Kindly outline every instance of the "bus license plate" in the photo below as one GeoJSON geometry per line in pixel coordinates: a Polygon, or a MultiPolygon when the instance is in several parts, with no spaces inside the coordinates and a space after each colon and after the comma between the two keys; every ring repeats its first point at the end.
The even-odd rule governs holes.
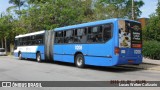
{"type": "Polygon", "coordinates": [[[128,60],[128,63],[134,63],[134,60],[128,60]]]}

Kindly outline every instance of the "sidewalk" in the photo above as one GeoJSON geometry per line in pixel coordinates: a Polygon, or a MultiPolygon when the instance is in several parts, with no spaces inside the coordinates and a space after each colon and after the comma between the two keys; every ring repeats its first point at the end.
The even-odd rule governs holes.
{"type": "Polygon", "coordinates": [[[139,67],[147,70],[153,70],[160,71],[160,60],[154,60],[146,58],[143,58],[143,62],[140,66],[139,64],[139,67]]]}
{"type": "Polygon", "coordinates": [[[160,60],[155,60],[147,58],[143,58],[143,63],[147,63],[156,64],[160,65],[160,60]]]}
{"type": "Polygon", "coordinates": [[[143,58],[143,60],[142,64],[138,65],[124,65],[128,67],[129,67],[142,69],[147,70],[149,70],[160,71],[160,60],[154,60],[146,58],[143,58]]]}

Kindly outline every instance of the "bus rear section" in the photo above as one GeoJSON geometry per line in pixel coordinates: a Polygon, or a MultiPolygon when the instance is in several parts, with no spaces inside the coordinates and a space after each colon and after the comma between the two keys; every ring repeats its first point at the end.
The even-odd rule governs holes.
{"type": "Polygon", "coordinates": [[[142,35],[141,24],[139,22],[131,21],[123,20],[119,20],[118,25],[119,23],[119,47],[115,48],[115,53],[118,57],[118,63],[117,63],[118,65],[125,64],[141,64],[142,62],[142,35]]]}

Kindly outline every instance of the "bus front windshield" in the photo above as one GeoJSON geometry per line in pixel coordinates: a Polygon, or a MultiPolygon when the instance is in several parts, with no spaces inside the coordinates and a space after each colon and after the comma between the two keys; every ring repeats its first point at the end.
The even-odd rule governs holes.
{"type": "Polygon", "coordinates": [[[142,35],[141,31],[142,32],[141,28],[141,24],[137,22],[129,21],[120,20],[119,23],[119,47],[124,48],[141,48],[142,46],[142,35]]]}

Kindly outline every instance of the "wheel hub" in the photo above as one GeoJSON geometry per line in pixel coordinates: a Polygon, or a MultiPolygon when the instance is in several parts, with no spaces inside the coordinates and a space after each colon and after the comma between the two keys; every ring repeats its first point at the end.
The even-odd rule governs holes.
{"type": "Polygon", "coordinates": [[[78,58],[77,59],[77,65],[80,66],[82,65],[83,61],[81,57],[80,57],[78,58]]]}
{"type": "Polygon", "coordinates": [[[38,55],[37,57],[37,61],[40,61],[40,56],[38,55]]]}

